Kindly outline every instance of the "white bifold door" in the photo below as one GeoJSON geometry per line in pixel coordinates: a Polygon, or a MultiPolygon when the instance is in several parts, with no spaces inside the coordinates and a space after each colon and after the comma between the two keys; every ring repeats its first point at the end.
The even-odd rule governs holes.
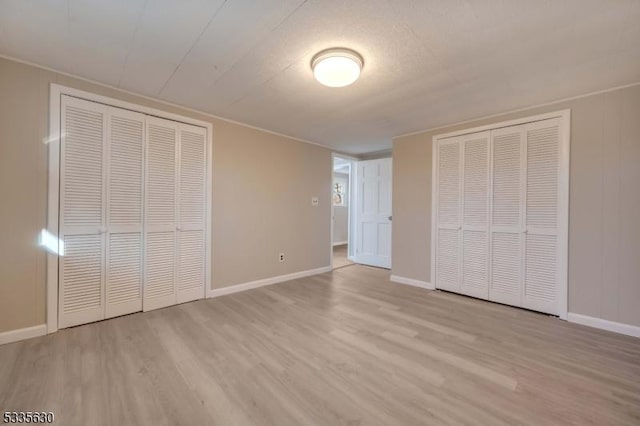
{"type": "Polygon", "coordinates": [[[563,312],[561,304],[566,302],[566,226],[567,202],[566,180],[560,176],[568,173],[568,141],[563,140],[560,117],[525,124],[441,139],[436,142],[435,247],[435,284],[437,288],[489,300],[557,315],[563,312]]]}
{"type": "Polygon", "coordinates": [[[436,281],[439,288],[485,299],[488,299],[488,271],[487,254],[489,243],[488,229],[489,145],[489,131],[443,141],[438,147],[438,175],[439,179],[436,266],[436,281]]]}
{"type": "Polygon", "coordinates": [[[206,129],[150,116],[147,121],[147,181],[145,203],[146,222],[145,239],[145,286],[144,311],[198,299],[204,297],[205,267],[205,223],[206,129]]]}
{"type": "Polygon", "coordinates": [[[59,307],[60,327],[66,327],[138,311],[142,309],[142,210],[144,131],[144,115],[63,95],[61,108],[60,237],[64,251],[60,256],[59,286],[59,307]]]}
{"type": "Polygon", "coordinates": [[[355,234],[356,242],[355,262],[363,264],[386,268],[391,268],[392,192],[392,158],[386,158],[375,160],[361,161],[357,163],[357,175],[356,179],[358,187],[356,194],[356,230],[355,234]]]}
{"type": "Polygon", "coordinates": [[[175,129],[174,142],[163,139],[152,125],[157,119],[135,112],[63,95],[61,99],[61,138],[59,231],[62,248],[59,265],[59,327],[62,328],[139,311],[204,297],[205,174],[206,158],[204,151],[206,129],[171,122],[175,129]],[[157,281],[167,282],[174,294],[157,303],[157,281]],[[171,221],[170,229],[164,225],[171,221]]]}

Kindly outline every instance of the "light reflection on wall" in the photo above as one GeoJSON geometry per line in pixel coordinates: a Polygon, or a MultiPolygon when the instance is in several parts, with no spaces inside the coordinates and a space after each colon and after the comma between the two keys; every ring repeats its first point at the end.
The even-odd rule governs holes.
{"type": "Polygon", "coordinates": [[[45,229],[42,229],[40,234],[39,241],[39,246],[44,248],[51,253],[61,256],[64,256],[64,243],[55,236],[45,229]]]}
{"type": "MultiPolygon", "coordinates": [[[[60,139],[60,135],[56,134],[57,135],[48,136],[42,139],[44,144],[49,144],[53,142],[58,142],[60,139]]],[[[61,135],[63,137],[67,134],[63,132],[61,135]]]]}

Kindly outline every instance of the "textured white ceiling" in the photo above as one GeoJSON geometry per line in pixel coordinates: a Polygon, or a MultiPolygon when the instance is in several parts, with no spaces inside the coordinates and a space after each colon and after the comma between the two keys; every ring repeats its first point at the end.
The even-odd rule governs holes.
{"type": "Polygon", "coordinates": [[[47,0],[0,0],[0,53],[277,132],[320,143],[352,154],[389,149],[393,136],[640,81],[640,0],[342,0],[47,0]],[[335,89],[320,86],[313,78],[308,62],[321,49],[338,46],[353,48],[362,54],[366,63],[360,80],[350,87],[335,89]]]}

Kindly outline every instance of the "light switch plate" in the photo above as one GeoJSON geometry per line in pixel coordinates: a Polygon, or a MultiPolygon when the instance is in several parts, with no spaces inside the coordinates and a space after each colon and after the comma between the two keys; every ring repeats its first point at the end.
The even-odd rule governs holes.
{"type": "Polygon", "coordinates": [[[312,206],[318,206],[319,204],[319,198],[317,197],[312,197],[312,198],[311,202],[312,206]]]}

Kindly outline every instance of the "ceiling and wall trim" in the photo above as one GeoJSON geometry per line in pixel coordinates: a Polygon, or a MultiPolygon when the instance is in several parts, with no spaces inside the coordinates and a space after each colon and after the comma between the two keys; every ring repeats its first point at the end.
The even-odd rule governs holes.
{"type": "Polygon", "coordinates": [[[375,151],[367,153],[360,154],[359,157],[360,160],[371,160],[385,158],[392,157],[392,149],[390,148],[391,149],[387,149],[375,151]]]}
{"type": "MultiPolygon", "coordinates": [[[[6,55],[0,54],[0,58],[52,72],[92,84],[151,101],[171,107],[181,109],[185,111],[234,124],[278,136],[294,140],[300,142],[314,145],[329,149],[333,149],[326,145],[316,142],[303,139],[289,135],[280,133],[256,126],[219,116],[182,105],[145,95],[87,78],[76,75],[53,68],[6,55]]],[[[345,154],[346,155],[355,155],[353,154],[345,154]]]]}
{"type": "MultiPolygon", "coordinates": [[[[447,124],[435,127],[395,136],[391,139],[393,140],[406,137],[453,127],[466,124],[489,119],[511,114],[528,111],[528,110],[550,106],[560,103],[566,102],[588,97],[624,89],[640,85],[640,81],[632,83],[613,87],[570,97],[560,99],[549,102],[528,106],[512,110],[506,111],[457,122],[447,124]]],[[[367,154],[363,154],[365,157],[367,154]]]]}
{"type": "MultiPolygon", "coordinates": [[[[359,154],[341,151],[318,142],[307,140],[227,118],[185,106],[131,91],[108,84],[66,72],[50,67],[16,58],[8,55],[0,54],[0,58],[52,72],[122,93],[134,96],[168,106],[204,116],[274,135],[309,144],[329,149],[334,153],[360,160],[376,159],[387,157],[392,157],[392,148],[359,154]]],[[[390,140],[397,139],[465,124],[529,110],[606,93],[628,88],[640,85],[640,81],[617,86],[570,97],[563,98],[548,102],[528,106],[512,110],[505,111],[461,121],[451,123],[394,136],[390,140]]]]}

